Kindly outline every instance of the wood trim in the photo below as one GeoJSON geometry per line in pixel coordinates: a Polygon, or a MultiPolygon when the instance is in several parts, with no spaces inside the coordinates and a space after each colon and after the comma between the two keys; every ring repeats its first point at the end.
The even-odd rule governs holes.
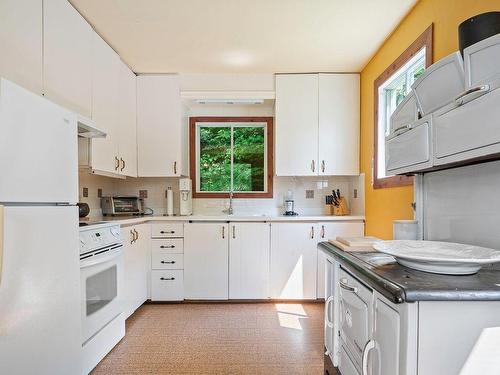
{"type": "Polygon", "coordinates": [[[273,121],[273,117],[189,117],[189,156],[190,176],[192,180],[193,198],[229,198],[229,193],[221,193],[197,192],[196,187],[197,180],[196,171],[196,123],[203,122],[224,122],[228,123],[235,122],[267,122],[267,128],[267,191],[262,193],[234,193],[234,198],[273,198],[274,155],[273,150],[274,140],[273,121]]]}
{"type": "Polygon", "coordinates": [[[373,170],[373,189],[388,188],[413,185],[413,176],[395,176],[377,179],[378,171],[378,89],[386,80],[414,56],[423,48],[426,47],[426,68],[433,64],[433,23],[391,64],[374,82],[374,147],[373,170]]]}

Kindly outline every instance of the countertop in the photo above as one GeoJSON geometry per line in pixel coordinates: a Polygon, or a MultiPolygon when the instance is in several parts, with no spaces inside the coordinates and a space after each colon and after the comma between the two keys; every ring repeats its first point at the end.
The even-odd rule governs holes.
{"type": "Polygon", "coordinates": [[[136,225],[142,223],[154,221],[172,221],[195,222],[199,221],[210,222],[320,222],[343,221],[364,221],[365,216],[334,216],[328,215],[306,216],[282,216],[260,215],[202,215],[180,216],[145,216],[111,216],[84,218],[80,219],[80,223],[86,223],[90,225],[106,222],[117,222],[121,225],[136,225]]]}
{"type": "Polygon", "coordinates": [[[334,258],[364,282],[395,303],[423,301],[500,301],[500,268],[498,264],[484,267],[477,273],[473,275],[462,275],[458,276],[434,274],[415,270],[402,266],[394,261],[386,264],[377,266],[367,263],[369,259],[382,253],[376,253],[346,252],[327,242],[321,242],[318,246],[324,253],[334,258]]]}

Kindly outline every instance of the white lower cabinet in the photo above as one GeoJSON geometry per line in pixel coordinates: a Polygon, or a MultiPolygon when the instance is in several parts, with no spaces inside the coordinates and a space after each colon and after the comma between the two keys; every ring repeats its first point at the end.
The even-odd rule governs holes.
{"type": "Polygon", "coordinates": [[[151,270],[151,301],[180,301],[184,299],[184,239],[182,238],[184,231],[184,223],[176,222],[161,223],[160,222],[151,224],[151,262],[150,266],[151,270]]]}
{"type": "Polygon", "coordinates": [[[226,223],[211,223],[207,222],[201,223],[186,223],[184,226],[184,287],[186,299],[203,300],[227,300],[229,289],[229,277],[228,273],[229,259],[229,225],[226,223]]]}
{"type": "Polygon", "coordinates": [[[125,240],[124,243],[124,278],[123,289],[125,318],[127,318],[148,299],[148,284],[150,265],[150,225],[146,224],[141,224],[134,226],[122,228],[125,240]]]}
{"type": "Polygon", "coordinates": [[[152,270],[151,281],[151,288],[152,292],[151,297],[152,301],[179,301],[184,299],[183,270],[152,270]]]}
{"type": "Polygon", "coordinates": [[[272,223],[271,228],[271,251],[270,274],[270,290],[271,298],[276,299],[316,299],[317,253],[317,243],[318,229],[316,223],[290,223],[272,223]]]}
{"type": "Polygon", "coordinates": [[[270,225],[267,223],[230,223],[229,244],[229,299],[267,299],[269,296],[269,266],[270,244],[270,225]]]}

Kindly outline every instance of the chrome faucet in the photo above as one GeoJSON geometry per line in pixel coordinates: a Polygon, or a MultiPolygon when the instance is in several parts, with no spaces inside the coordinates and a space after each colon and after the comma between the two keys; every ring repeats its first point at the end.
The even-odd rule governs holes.
{"type": "Polygon", "coordinates": [[[229,215],[233,215],[234,210],[233,209],[233,201],[234,193],[232,189],[229,194],[229,207],[227,209],[223,210],[223,212],[228,214],[229,215]]]}

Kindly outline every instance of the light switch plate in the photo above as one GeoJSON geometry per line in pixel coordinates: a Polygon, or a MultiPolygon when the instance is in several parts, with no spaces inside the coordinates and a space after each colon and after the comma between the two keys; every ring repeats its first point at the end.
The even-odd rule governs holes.
{"type": "Polygon", "coordinates": [[[82,192],[82,196],[86,198],[88,197],[88,189],[87,187],[83,187],[82,192]]]}
{"type": "Polygon", "coordinates": [[[306,199],[314,199],[314,190],[306,190],[306,199]]]}
{"type": "Polygon", "coordinates": [[[102,198],[102,188],[98,188],[97,193],[98,198],[102,198]]]}
{"type": "Polygon", "coordinates": [[[139,197],[144,199],[148,197],[148,190],[139,190],[139,197]]]}

